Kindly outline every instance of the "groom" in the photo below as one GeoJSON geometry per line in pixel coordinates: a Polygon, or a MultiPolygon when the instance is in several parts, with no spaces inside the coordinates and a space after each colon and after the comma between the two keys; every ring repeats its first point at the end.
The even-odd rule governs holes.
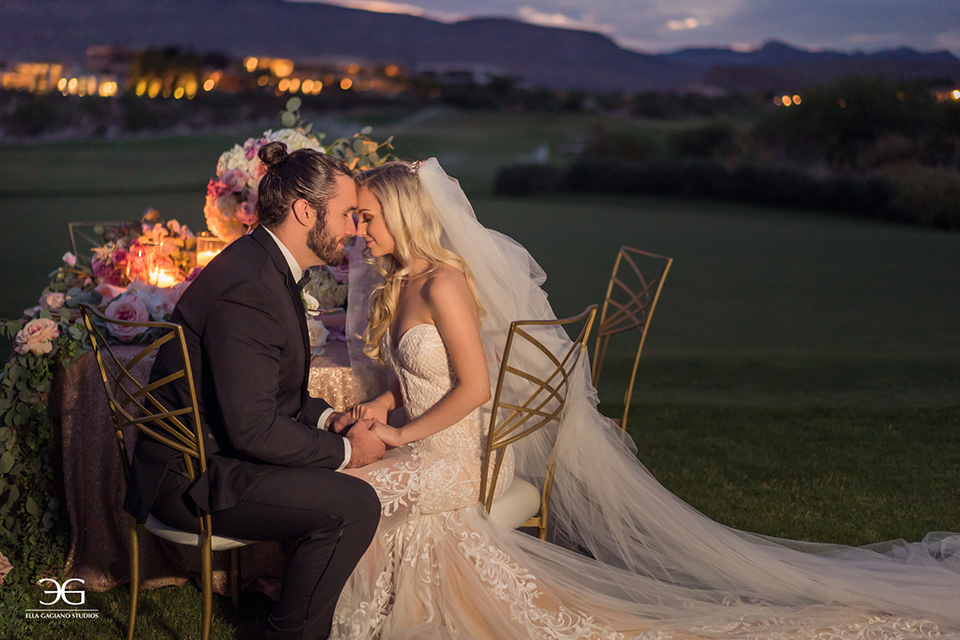
{"type": "MultiPolygon", "coordinates": [[[[330,156],[307,149],[288,154],[279,142],[260,151],[268,170],[260,184],[258,210],[261,226],[233,243],[205,268],[182,296],[171,319],[183,327],[190,356],[204,436],[207,472],[190,485],[181,455],[154,439],[141,435],[136,445],[124,508],[143,524],[150,513],[169,526],[197,532],[196,507],[211,514],[215,534],[249,540],[298,540],[297,547],[287,567],[280,598],[268,622],[268,638],[310,640],[329,636],[334,608],[343,585],[371,541],[379,522],[380,506],[376,493],[365,482],[337,471],[379,460],[385,447],[369,430],[370,422],[359,421],[342,437],[329,429],[351,423],[350,413],[338,414],[324,401],[307,395],[309,342],[298,280],[307,267],[341,262],[344,242],[355,233],[356,190],[348,169],[330,156]]],[[[171,342],[160,348],[150,378],[157,381],[178,369],[179,347],[171,342]]],[[[171,406],[189,406],[189,391],[184,381],[162,386],[157,394],[171,406]]]]}

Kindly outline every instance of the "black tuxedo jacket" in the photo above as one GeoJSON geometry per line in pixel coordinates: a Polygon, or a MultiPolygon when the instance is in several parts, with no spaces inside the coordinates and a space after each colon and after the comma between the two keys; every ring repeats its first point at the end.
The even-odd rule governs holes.
{"type": "MultiPolygon", "coordinates": [[[[300,291],[277,244],[262,227],[232,243],[201,272],[183,294],[170,319],[184,328],[198,399],[208,471],[191,486],[189,494],[204,511],[211,513],[235,506],[255,478],[280,466],[314,466],[336,470],[344,460],[344,444],[341,436],[316,428],[317,421],[329,404],[308,394],[309,341],[300,291]]],[[[123,508],[140,522],[145,522],[164,473],[176,471],[180,454],[142,433],[136,445],[123,508]]],[[[150,378],[155,381],[180,368],[179,346],[170,341],[159,350],[150,378]]],[[[160,388],[157,394],[168,406],[189,406],[189,394],[185,378],[160,388]]]]}

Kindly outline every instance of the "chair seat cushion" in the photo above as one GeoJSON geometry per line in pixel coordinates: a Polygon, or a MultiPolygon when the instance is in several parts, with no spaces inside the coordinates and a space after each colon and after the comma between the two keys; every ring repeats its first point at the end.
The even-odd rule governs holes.
{"type": "Polygon", "coordinates": [[[541,498],[539,490],[533,485],[519,478],[514,478],[509,488],[492,506],[490,513],[490,519],[509,529],[515,529],[524,525],[529,519],[537,514],[540,508],[541,498]]]}
{"type": "MultiPolygon", "coordinates": [[[[200,536],[194,533],[172,528],[150,515],[144,525],[147,530],[161,538],[183,545],[200,547],[200,536]]],[[[221,551],[254,544],[257,542],[213,535],[211,539],[211,547],[213,551],[221,551]]]]}

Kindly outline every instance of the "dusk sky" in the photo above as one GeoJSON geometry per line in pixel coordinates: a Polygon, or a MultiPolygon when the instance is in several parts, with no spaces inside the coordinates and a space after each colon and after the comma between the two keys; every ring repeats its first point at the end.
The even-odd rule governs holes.
{"type": "Polygon", "coordinates": [[[862,50],[868,52],[905,46],[924,51],[947,49],[960,56],[960,0],[416,0],[392,2],[385,0],[322,0],[328,3],[377,11],[407,13],[445,21],[452,21],[472,17],[509,17],[537,24],[593,30],[609,35],[623,47],[646,52],[663,52],[691,46],[729,46],[745,49],[755,48],[771,38],[810,49],[862,50]]]}

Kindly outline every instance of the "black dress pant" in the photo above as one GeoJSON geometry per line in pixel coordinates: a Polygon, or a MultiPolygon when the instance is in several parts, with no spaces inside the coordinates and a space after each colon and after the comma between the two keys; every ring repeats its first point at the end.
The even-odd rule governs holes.
{"type": "MultiPolygon", "coordinates": [[[[261,541],[296,539],[298,543],[285,571],[280,598],[268,622],[268,638],[312,640],[327,638],[331,629],[333,612],[343,586],[372,540],[379,522],[380,504],[375,491],[364,481],[332,470],[306,467],[277,467],[255,479],[238,505],[212,514],[212,531],[216,535],[261,541]]],[[[153,516],[170,526],[197,533],[198,527],[194,503],[186,493],[189,480],[174,464],[164,476],[151,510],[153,516]]]]}

